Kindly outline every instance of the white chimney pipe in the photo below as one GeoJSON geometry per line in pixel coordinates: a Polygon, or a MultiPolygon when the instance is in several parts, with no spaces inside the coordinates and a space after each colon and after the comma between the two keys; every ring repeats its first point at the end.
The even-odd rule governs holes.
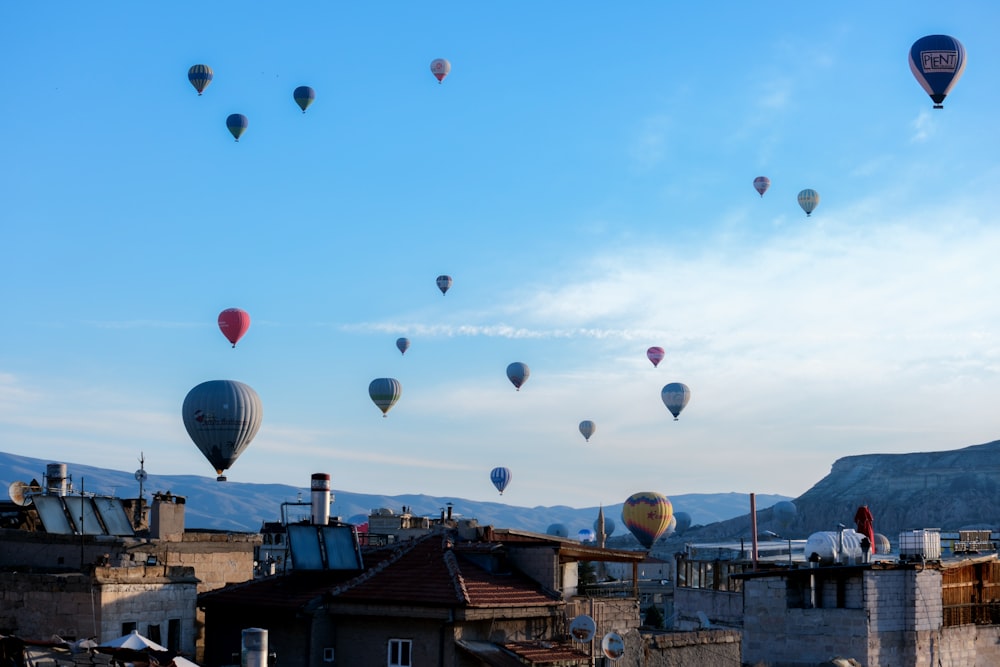
{"type": "Polygon", "coordinates": [[[311,479],[311,520],[314,525],[328,525],[330,516],[331,478],[329,474],[321,473],[314,473],[311,479]]]}

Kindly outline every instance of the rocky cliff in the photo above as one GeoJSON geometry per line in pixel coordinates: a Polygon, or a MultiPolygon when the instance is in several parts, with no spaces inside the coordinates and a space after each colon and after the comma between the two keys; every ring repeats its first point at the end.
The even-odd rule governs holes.
{"type": "MultiPolygon", "coordinates": [[[[873,514],[875,531],[886,535],[895,543],[900,531],[923,528],[940,528],[946,531],[954,531],[964,528],[1000,529],[1000,440],[989,443],[941,452],[857,455],[838,459],[827,476],[794,501],[798,512],[788,524],[779,524],[770,508],[758,511],[758,533],[770,531],[784,538],[805,538],[815,531],[836,530],[839,523],[854,529],[854,516],[858,506],[867,504],[873,514]]],[[[749,513],[744,516],[690,530],[680,538],[681,542],[750,538],[749,513]]]]}

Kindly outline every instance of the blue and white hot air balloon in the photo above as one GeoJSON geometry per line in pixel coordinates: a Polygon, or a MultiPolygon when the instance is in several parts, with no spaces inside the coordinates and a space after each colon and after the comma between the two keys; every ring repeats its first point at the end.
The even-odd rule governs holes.
{"type": "Polygon", "coordinates": [[[490,476],[491,481],[501,495],[510,482],[512,476],[510,470],[505,467],[496,467],[491,471],[490,476]]]}
{"type": "Polygon", "coordinates": [[[672,414],[676,422],[681,412],[690,400],[690,390],[685,384],[677,382],[666,384],[661,391],[661,399],[666,407],[672,414]]]}
{"type": "Polygon", "coordinates": [[[817,207],[820,201],[820,197],[818,192],[808,188],[798,192],[797,199],[800,206],[805,212],[808,218],[811,216],[811,212],[817,207]]]}
{"type": "Polygon", "coordinates": [[[596,424],[591,420],[582,420],[579,425],[579,429],[580,433],[584,436],[586,441],[589,442],[590,437],[593,435],[596,430],[596,424]]]}
{"type": "Polygon", "coordinates": [[[935,109],[943,109],[943,101],[963,74],[966,64],[966,53],[962,44],[955,38],[945,35],[930,35],[918,39],[911,47],[909,54],[909,63],[911,71],[918,82],[931,98],[935,109]]]}

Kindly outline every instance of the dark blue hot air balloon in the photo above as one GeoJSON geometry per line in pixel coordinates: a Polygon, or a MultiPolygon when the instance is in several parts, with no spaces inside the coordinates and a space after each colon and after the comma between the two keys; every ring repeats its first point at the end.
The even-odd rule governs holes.
{"type": "Polygon", "coordinates": [[[213,78],[213,71],[208,65],[198,64],[189,68],[188,75],[189,81],[194,87],[200,97],[213,78]]]}
{"type": "Polygon", "coordinates": [[[182,419],[188,434],[216,471],[219,481],[225,481],[224,471],[229,468],[249,445],[258,431],[262,420],[262,406],[259,396],[251,387],[240,382],[227,380],[214,380],[201,383],[192,389],[185,398],[182,407],[182,419]]]}
{"type": "Polygon", "coordinates": [[[396,346],[403,355],[409,349],[410,345],[410,340],[405,337],[401,337],[396,340],[396,346]]]}
{"type": "Polygon", "coordinates": [[[507,366],[506,373],[509,380],[515,387],[518,392],[521,387],[527,380],[530,375],[530,369],[524,362],[512,362],[507,366]]]}
{"type": "Polygon", "coordinates": [[[396,378],[377,378],[369,384],[369,394],[371,399],[375,404],[383,413],[383,417],[387,417],[388,411],[394,406],[401,396],[402,389],[401,384],[396,378]]]}
{"type": "Polygon", "coordinates": [[[307,108],[312,104],[315,99],[315,93],[314,89],[308,86],[298,86],[293,92],[293,97],[296,103],[301,109],[304,114],[307,108]]]}
{"type": "Polygon", "coordinates": [[[242,114],[235,113],[228,116],[226,122],[226,126],[237,142],[246,130],[248,126],[248,118],[242,114]]]}
{"type": "Polygon", "coordinates": [[[914,76],[933,101],[935,109],[943,108],[943,101],[961,77],[966,65],[966,54],[963,45],[955,38],[945,35],[930,35],[918,39],[911,47],[909,54],[909,65],[914,76]]]}
{"type": "Polygon", "coordinates": [[[439,275],[436,279],[436,283],[439,289],[443,295],[449,290],[453,283],[452,277],[448,275],[439,275]]]}

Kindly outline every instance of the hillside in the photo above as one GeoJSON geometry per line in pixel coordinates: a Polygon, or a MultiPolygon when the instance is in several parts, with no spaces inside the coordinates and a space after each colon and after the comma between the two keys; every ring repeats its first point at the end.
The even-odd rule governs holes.
{"type": "MultiPolygon", "coordinates": [[[[145,482],[144,493],[148,500],[152,492],[168,492],[186,498],[186,527],[190,529],[212,529],[242,532],[257,532],[264,521],[275,521],[281,518],[281,505],[286,502],[309,501],[309,475],[304,476],[302,487],[276,484],[257,484],[234,482],[219,483],[212,477],[188,476],[165,476],[150,474],[145,482]]],[[[592,527],[598,512],[598,507],[578,508],[559,506],[530,508],[450,497],[419,495],[388,496],[356,493],[334,489],[333,515],[355,523],[362,523],[372,509],[386,507],[398,512],[405,504],[416,515],[437,517],[450,502],[456,514],[477,519],[479,523],[544,533],[552,523],[563,523],[574,536],[578,530],[592,527]]],[[[746,513],[750,494],[730,492],[711,494],[687,494],[670,496],[675,510],[690,513],[694,524],[710,524],[746,513]]],[[[114,471],[59,460],[66,465],[75,491],[135,498],[140,491],[133,471],[114,471]]],[[[49,461],[0,452],[0,495],[15,481],[42,481],[49,461]]],[[[615,537],[628,533],[620,520],[621,507],[621,503],[604,507],[605,517],[616,524],[615,537]]],[[[758,495],[758,506],[767,507],[788,497],[777,495],[758,495]]],[[[292,508],[289,518],[297,519],[308,513],[308,508],[292,508]]]]}
{"type": "MultiPolygon", "coordinates": [[[[948,451],[904,454],[875,454],[844,457],[835,461],[829,474],[794,501],[798,513],[787,526],[777,524],[770,509],[758,510],[758,532],[771,531],[785,538],[805,538],[815,531],[836,530],[839,523],[854,529],[853,515],[860,505],[867,504],[873,514],[875,531],[887,535],[894,543],[901,531],[924,528],[939,528],[952,531],[964,528],[1000,529],[1000,440],[948,451]]],[[[683,538],[687,541],[750,538],[749,512],[745,515],[689,531],[683,538]]]]}

